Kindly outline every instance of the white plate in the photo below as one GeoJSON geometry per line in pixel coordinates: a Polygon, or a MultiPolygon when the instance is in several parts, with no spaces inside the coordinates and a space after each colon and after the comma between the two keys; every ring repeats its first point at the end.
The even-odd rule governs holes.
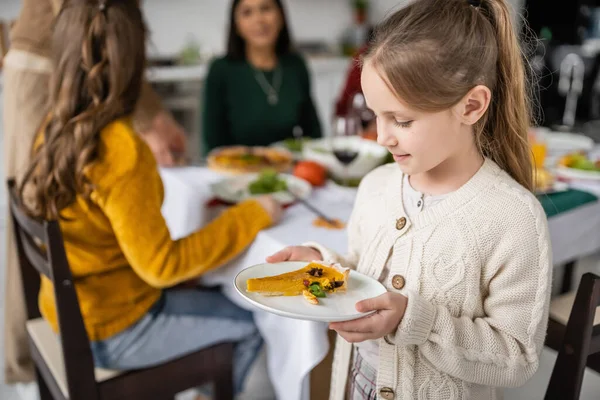
{"type": "MultiPolygon", "coordinates": [[[[254,174],[246,174],[230,177],[211,185],[212,192],[220,200],[231,203],[237,203],[252,197],[248,190],[248,185],[259,177],[260,174],[256,173],[254,174]]],[[[288,174],[279,174],[280,177],[286,181],[289,189],[300,198],[305,199],[309,197],[312,191],[312,186],[307,181],[288,174]]],[[[272,194],[274,199],[284,205],[293,203],[295,200],[289,193],[283,192],[277,192],[272,194]]]]}
{"type": "Polygon", "coordinates": [[[326,298],[321,298],[318,305],[311,305],[301,296],[281,296],[273,297],[265,296],[255,293],[247,293],[246,288],[246,281],[250,279],[276,275],[297,270],[306,266],[308,262],[285,262],[273,264],[259,264],[248,268],[242,271],[235,277],[234,284],[237,291],[245,300],[261,309],[274,314],[289,318],[321,322],[336,322],[353,320],[370,314],[356,312],[355,304],[360,301],[387,293],[385,288],[379,281],[352,270],[349,275],[347,292],[343,293],[328,294],[326,298]]]}
{"type": "Polygon", "coordinates": [[[542,136],[547,144],[547,155],[545,165],[552,168],[562,156],[570,153],[583,151],[586,152],[592,150],[595,144],[593,140],[589,137],[580,134],[551,131],[545,128],[538,128],[542,132],[542,136]]]}
{"type": "MultiPolygon", "coordinates": [[[[302,151],[298,151],[300,152],[290,150],[286,145],[284,141],[280,141],[274,143],[270,145],[270,147],[274,147],[280,149],[286,150],[292,154],[295,161],[299,161],[303,159],[303,155],[302,151]]],[[[312,138],[304,138],[304,144],[305,144],[312,140],[312,138]]]]}
{"type": "Polygon", "coordinates": [[[564,178],[576,180],[589,180],[600,181],[600,172],[592,171],[581,170],[579,169],[569,168],[562,166],[558,166],[555,171],[556,174],[564,178]]]}
{"type": "Polygon", "coordinates": [[[594,146],[594,141],[589,137],[580,134],[557,132],[553,131],[545,134],[545,140],[546,140],[549,153],[558,153],[562,154],[580,151],[590,151],[594,146]]]}

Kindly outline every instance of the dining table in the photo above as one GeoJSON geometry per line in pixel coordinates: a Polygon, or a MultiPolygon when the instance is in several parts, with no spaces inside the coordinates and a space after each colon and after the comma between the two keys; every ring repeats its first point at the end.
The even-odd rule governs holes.
{"type": "MultiPolygon", "coordinates": [[[[310,373],[329,353],[328,324],[286,318],[261,310],[245,301],[237,292],[234,285],[234,278],[243,269],[265,262],[266,257],[288,246],[314,241],[343,254],[347,246],[347,235],[345,230],[332,230],[313,226],[315,215],[300,202],[287,207],[280,222],[275,226],[260,232],[250,246],[241,254],[226,265],[203,276],[201,281],[208,285],[219,285],[227,297],[240,306],[253,312],[256,324],[265,341],[268,373],[278,399],[285,400],[307,400],[310,396],[310,373]]],[[[548,216],[554,262],[556,266],[591,255],[600,250],[600,182],[571,182],[568,192],[551,195],[539,196],[548,216]]],[[[175,168],[161,168],[160,173],[164,184],[165,194],[162,212],[173,239],[181,238],[199,229],[214,218],[226,206],[214,201],[211,186],[225,177],[205,167],[179,167],[175,168]]],[[[328,217],[348,221],[356,194],[356,189],[340,186],[330,181],[323,187],[314,189],[307,201],[328,217]]]]}
{"type": "MultiPolygon", "coordinates": [[[[341,253],[345,253],[347,238],[345,230],[329,230],[313,226],[314,215],[300,204],[287,207],[279,224],[259,233],[245,252],[229,263],[202,277],[202,283],[208,286],[221,286],[224,294],[235,303],[244,308],[253,311],[255,322],[264,340],[266,347],[268,373],[277,398],[283,400],[308,400],[310,396],[310,372],[322,361],[329,351],[327,324],[286,318],[263,311],[245,301],[235,290],[234,278],[242,269],[265,262],[266,257],[288,246],[309,241],[317,241],[341,253]]],[[[194,167],[160,169],[165,195],[162,211],[173,240],[184,237],[198,229],[217,216],[224,206],[214,204],[210,186],[225,177],[206,168],[194,167]]],[[[309,202],[329,217],[347,221],[354,203],[355,189],[345,188],[330,182],[325,187],[312,192],[309,202]]]]}

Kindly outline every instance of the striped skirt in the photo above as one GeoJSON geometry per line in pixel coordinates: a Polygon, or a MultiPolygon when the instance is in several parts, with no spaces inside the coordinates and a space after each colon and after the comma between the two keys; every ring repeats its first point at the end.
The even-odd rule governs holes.
{"type": "Polygon", "coordinates": [[[376,400],[377,396],[377,384],[376,386],[377,373],[376,369],[369,365],[360,355],[357,349],[353,348],[353,360],[349,379],[347,400],[376,400]]]}

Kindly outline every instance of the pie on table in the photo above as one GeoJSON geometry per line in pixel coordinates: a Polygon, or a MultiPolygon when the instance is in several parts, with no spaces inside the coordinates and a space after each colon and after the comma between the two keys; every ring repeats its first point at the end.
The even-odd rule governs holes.
{"type": "Polygon", "coordinates": [[[306,300],[312,304],[318,304],[318,298],[326,297],[326,293],[345,292],[347,288],[348,277],[350,270],[343,268],[338,264],[325,265],[319,262],[313,261],[301,269],[273,276],[249,279],[247,281],[247,292],[256,293],[266,296],[292,296],[303,295],[306,300]]]}
{"type": "Polygon", "coordinates": [[[231,146],[218,148],[214,150],[209,154],[207,159],[208,167],[218,172],[234,174],[239,174],[260,172],[265,169],[270,169],[279,172],[284,172],[291,168],[293,161],[293,156],[289,151],[277,148],[265,147],[231,146]]]}

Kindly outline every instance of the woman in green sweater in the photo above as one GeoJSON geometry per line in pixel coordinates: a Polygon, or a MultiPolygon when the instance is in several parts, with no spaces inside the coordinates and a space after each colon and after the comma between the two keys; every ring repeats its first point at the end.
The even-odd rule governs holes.
{"type": "Polygon", "coordinates": [[[291,41],[281,0],[234,0],[231,9],[230,28],[227,55],[212,62],[205,84],[203,119],[204,148],[207,152],[219,146],[236,145],[264,146],[293,136],[293,130],[301,128],[304,136],[321,137],[321,126],[310,93],[310,77],[304,60],[291,50],[291,41]]]}

